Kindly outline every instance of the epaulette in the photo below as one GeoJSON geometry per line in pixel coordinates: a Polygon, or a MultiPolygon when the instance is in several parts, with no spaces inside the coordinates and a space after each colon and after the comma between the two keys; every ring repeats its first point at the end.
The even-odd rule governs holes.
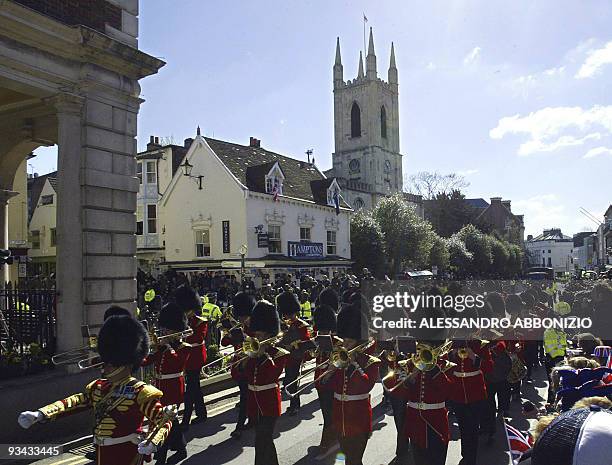
{"type": "Polygon", "coordinates": [[[290,354],[290,352],[284,349],[279,347],[274,347],[276,348],[276,352],[273,356],[272,358],[275,359],[285,356],[290,354]]]}
{"type": "Polygon", "coordinates": [[[151,400],[160,398],[163,396],[163,392],[151,385],[147,384],[141,381],[140,389],[137,396],[137,401],[139,405],[143,405],[147,403],[151,400]]]}
{"type": "Polygon", "coordinates": [[[457,364],[449,361],[448,360],[444,360],[444,365],[440,366],[439,365],[441,372],[447,373],[446,372],[457,366],[457,364]]]}

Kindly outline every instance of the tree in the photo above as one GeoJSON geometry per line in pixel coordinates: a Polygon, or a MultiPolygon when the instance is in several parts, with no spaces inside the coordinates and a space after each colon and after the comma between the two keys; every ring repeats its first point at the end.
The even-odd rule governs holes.
{"type": "Polygon", "coordinates": [[[451,268],[456,274],[461,275],[465,274],[467,270],[471,268],[471,264],[473,256],[471,252],[467,248],[465,244],[458,234],[455,234],[449,238],[445,239],[447,248],[449,253],[449,263],[451,268]]]}
{"type": "Polygon", "coordinates": [[[440,235],[444,237],[449,237],[460,230],[464,226],[474,222],[474,211],[465,203],[465,196],[459,189],[454,189],[450,192],[442,192],[436,195],[433,200],[426,202],[426,217],[432,224],[434,230],[440,235]]]}
{"type": "Polygon", "coordinates": [[[361,210],[351,218],[351,256],[355,263],[355,270],[360,271],[366,266],[376,277],[381,277],[384,271],[385,263],[384,236],[380,227],[372,215],[370,211],[361,210]]]}
{"type": "Polygon", "coordinates": [[[488,273],[492,263],[492,255],[490,242],[484,234],[473,225],[470,224],[463,227],[458,233],[459,238],[464,242],[468,251],[472,253],[471,267],[467,270],[472,274],[479,275],[488,273]]]}
{"type": "Polygon", "coordinates": [[[372,215],[379,225],[384,236],[384,248],[387,254],[390,273],[394,276],[401,271],[403,266],[409,266],[420,267],[427,263],[432,245],[432,231],[431,224],[419,217],[411,204],[405,201],[400,193],[381,199],[372,211],[372,215]]]}
{"type": "Polygon", "coordinates": [[[422,171],[408,177],[407,183],[409,193],[420,195],[427,200],[433,199],[438,195],[443,193],[448,194],[455,190],[460,191],[470,185],[463,176],[453,173],[443,175],[437,172],[433,172],[422,171]]]}
{"type": "Polygon", "coordinates": [[[509,271],[509,267],[511,255],[509,248],[509,244],[504,241],[500,240],[493,236],[489,235],[486,237],[490,245],[492,256],[491,273],[500,277],[505,277],[511,274],[509,271]]]}
{"type": "Polygon", "coordinates": [[[429,256],[429,266],[436,266],[440,271],[448,268],[450,264],[450,253],[448,248],[447,241],[443,238],[432,232],[432,237],[431,239],[432,245],[429,256]]]}

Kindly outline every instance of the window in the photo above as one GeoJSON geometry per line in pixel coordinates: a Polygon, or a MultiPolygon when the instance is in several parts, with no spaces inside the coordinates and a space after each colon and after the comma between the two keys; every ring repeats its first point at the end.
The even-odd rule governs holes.
{"type": "Polygon", "coordinates": [[[305,227],[300,227],[300,241],[310,241],[311,239],[311,228],[305,227]]]}
{"type": "Polygon", "coordinates": [[[551,252],[550,248],[548,251],[549,255],[551,252]]]}
{"type": "Polygon", "coordinates": [[[328,230],[327,233],[327,254],[330,255],[336,255],[337,253],[337,246],[336,242],[337,232],[328,230]]]}
{"type": "Polygon", "coordinates": [[[44,205],[48,205],[53,204],[53,197],[55,197],[51,194],[52,195],[45,195],[41,197],[41,204],[44,205]]]}
{"type": "Polygon", "coordinates": [[[157,180],[156,175],[156,162],[154,161],[147,161],[146,164],[146,179],[148,184],[156,184],[157,180]]]}
{"type": "Polygon", "coordinates": [[[31,232],[31,239],[32,249],[40,249],[40,231],[38,230],[34,230],[32,231],[31,232]]]}
{"type": "Polygon", "coordinates": [[[357,137],[361,137],[361,118],[360,109],[357,103],[354,102],[351,109],[351,137],[355,138],[357,137]]]}
{"type": "Polygon", "coordinates": [[[271,176],[266,178],[266,192],[271,194],[275,193],[275,187],[278,194],[278,195],[282,195],[282,181],[279,177],[273,176],[271,176]]]}
{"type": "Polygon", "coordinates": [[[384,106],[382,106],[381,109],[380,117],[381,121],[381,137],[386,139],[387,137],[387,126],[386,115],[386,111],[384,106]]]}
{"type": "Polygon", "coordinates": [[[548,257],[548,267],[551,267],[552,265],[551,261],[551,257],[548,257]]]}
{"type": "Polygon", "coordinates": [[[57,235],[56,228],[51,228],[50,230],[51,234],[50,235],[51,247],[55,247],[57,243],[57,235]]]}
{"type": "Polygon", "coordinates": [[[356,173],[360,171],[360,161],[357,159],[351,159],[349,163],[349,170],[352,172],[356,172],[356,173]]]}
{"type": "Polygon", "coordinates": [[[358,197],[354,200],[353,205],[354,209],[357,210],[361,209],[364,205],[364,201],[360,198],[358,197]]]}
{"type": "Polygon", "coordinates": [[[268,225],[268,247],[269,253],[278,253],[276,254],[282,253],[281,240],[281,225],[268,225]]]}
{"type": "Polygon", "coordinates": [[[142,235],[143,233],[143,205],[137,205],[136,216],[136,235],[142,235]]]}
{"type": "Polygon", "coordinates": [[[157,215],[156,216],[157,209],[155,204],[147,204],[147,233],[152,234],[157,233],[157,229],[156,225],[157,215]]]}
{"type": "Polygon", "coordinates": [[[207,229],[203,230],[199,230],[195,231],[196,240],[195,238],[196,246],[196,257],[207,257],[211,255],[210,242],[210,231],[207,229]]]}
{"type": "Polygon", "coordinates": [[[137,162],[136,173],[139,180],[139,184],[142,184],[142,162],[137,162]]]}

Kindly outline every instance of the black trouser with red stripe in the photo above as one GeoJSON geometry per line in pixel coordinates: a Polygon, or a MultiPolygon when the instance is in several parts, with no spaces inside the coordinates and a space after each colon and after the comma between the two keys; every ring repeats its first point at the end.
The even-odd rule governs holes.
{"type": "Polygon", "coordinates": [[[454,403],[454,410],[459,426],[461,441],[461,454],[462,458],[459,465],[476,465],[477,461],[479,424],[487,405],[487,399],[474,402],[465,404],[461,403],[454,403]]]}
{"type": "Polygon", "coordinates": [[[277,454],[273,439],[274,430],[277,419],[277,417],[264,416],[258,416],[255,428],[255,465],[279,465],[277,454]]]}
{"type": "Polygon", "coordinates": [[[322,389],[317,389],[321,409],[324,422],[320,445],[321,447],[326,448],[332,445],[336,441],[337,437],[333,427],[333,397],[334,391],[322,389]]]}
{"type": "Polygon", "coordinates": [[[415,465],[445,465],[447,454],[448,444],[442,441],[439,435],[429,426],[427,426],[427,448],[420,448],[413,440],[410,444],[415,465]]]}
{"type": "Polygon", "coordinates": [[[339,436],[338,438],[341,449],[345,456],[345,465],[363,465],[363,457],[370,433],[362,433],[354,436],[339,436]]]}

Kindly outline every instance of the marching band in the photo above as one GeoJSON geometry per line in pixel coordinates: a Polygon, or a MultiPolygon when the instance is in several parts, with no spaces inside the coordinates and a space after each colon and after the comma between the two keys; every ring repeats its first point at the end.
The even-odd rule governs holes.
{"type": "MultiPolygon", "coordinates": [[[[521,350],[517,341],[450,340],[444,331],[423,331],[415,338],[376,340],[371,335],[359,291],[343,294],[342,300],[330,286],[321,291],[313,307],[312,324],[299,318],[302,306],[296,295],[285,289],[272,302],[263,299],[257,302],[251,294],[238,292],[216,325],[201,316],[202,301],[196,290],[182,284],[160,311],[154,328],[148,329],[121,307],[110,307],[97,337],[91,337],[86,347],[56,355],[55,363],[78,363],[83,367],[101,367],[101,377],[86,386],[83,392],[19,416],[18,423],[26,428],[86,409],[92,409],[96,464],[104,465],[139,465],[154,455],[157,464],[176,463],[187,457],[185,432],[191,424],[207,421],[207,414],[199,379],[221,370],[228,370],[240,391],[239,409],[233,438],[238,439],[246,428],[255,428],[255,465],[275,465],[279,463],[274,442],[276,423],[281,414],[281,400],[284,394],[289,397],[288,415],[296,415],[300,408],[300,393],[315,386],[323,419],[323,427],[316,460],[321,460],[340,448],[347,465],[361,465],[372,431],[371,391],[377,382],[382,381],[385,397],[392,405],[398,436],[397,453],[409,450],[416,465],[445,465],[449,440],[449,409],[456,416],[461,442],[461,465],[477,465],[479,435],[488,417],[494,420],[495,404],[489,396],[494,395],[496,378],[491,376],[495,361],[505,360],[503,377],[514,368],[510,350],[521,350]],[[234,349],[207,363],[206,336],[212,330],[222,330],[221,345],[234,349]],[[153,386],[138,380],[132,375],[142,366],[154,366],[153,386]],[[303,371],[304,363],[314,359],[314,368],[303,371]],[[301,380],[312,375],[315,380],[300,386],[301,380]],[[177,414],[182,403],[184,408],[180,422],[177,414]],[[177,452],[171,457],[166,457],[170,450],[177,452]],[[283,388],[279,384],[284,371],[283,388]]],[[[523,366],[514,376],[519,383],[528,370],[523,366]]],[[[499,408],[507,408],[500,396],[499,408]]]]}

